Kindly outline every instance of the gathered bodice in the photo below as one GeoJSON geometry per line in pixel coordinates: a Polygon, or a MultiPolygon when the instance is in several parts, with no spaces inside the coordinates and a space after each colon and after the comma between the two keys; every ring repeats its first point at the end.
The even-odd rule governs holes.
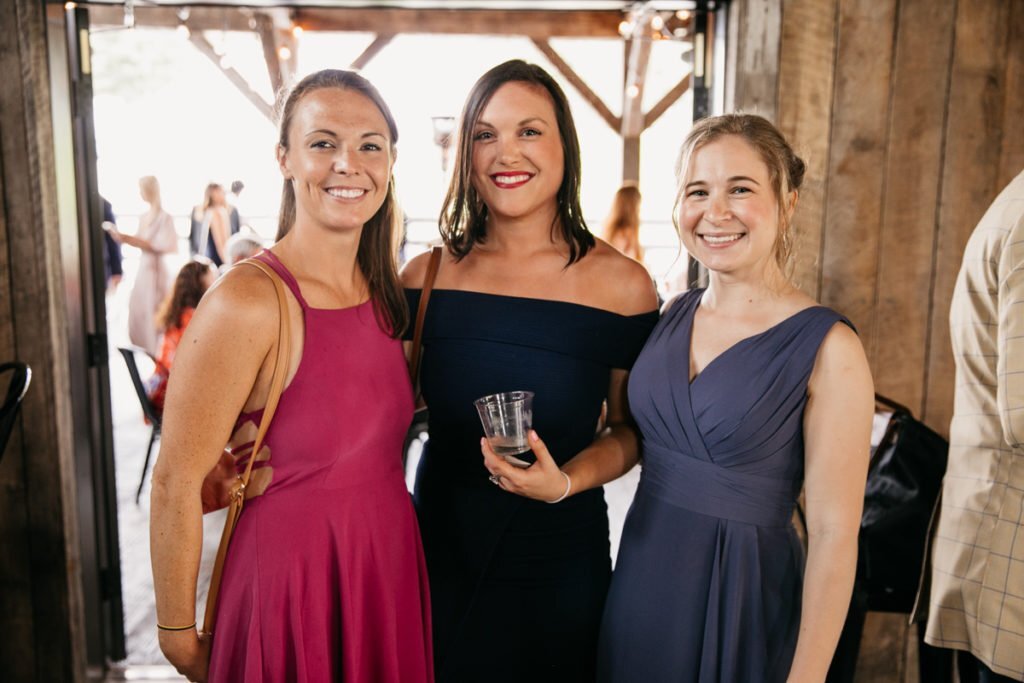
{"type": "Polygon", "coordinates": [[[740,340],[709,363],[691,382],[688,363],[693,321],[703,290],[694,290],[679,297],[652,334],[630,377],[629,394],[631,408],[643,436],[643,486],[651,494],[697,512],[713,511],[716,516],[764,526],[787,526],[803,479],[803,417],[808,383],[821,342],[835,323],[846,319],[822,305],[803,309],[761,333],[740,340]]]}

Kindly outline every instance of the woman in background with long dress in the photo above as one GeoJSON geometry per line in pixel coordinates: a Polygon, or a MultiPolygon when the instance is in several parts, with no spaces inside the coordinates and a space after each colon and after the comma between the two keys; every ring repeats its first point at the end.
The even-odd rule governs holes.
{"type": "Polygon", "coordinates": [[[149,204],[149,209],[140,219],[139,228],[135,236],[123,234],[113,227],[108,227],[108,231],[116,241],[141,250],[138,267],[129,300],[129,338],[133,344],[146,350],[151,355],[155,357],[159,350],[159,333],[156,313],[170,290],[170,275],[165,256],[177,252],[177,238],[172,217],[162,208],[159,184],[155,176],[144,176],[139,180],[140,194],[143,200],[149,204]]]}

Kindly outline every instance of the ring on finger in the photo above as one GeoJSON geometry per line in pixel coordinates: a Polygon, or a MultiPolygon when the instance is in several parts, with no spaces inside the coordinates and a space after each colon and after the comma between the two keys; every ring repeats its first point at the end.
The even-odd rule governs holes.
{"type": "Polygon", "coordinates": [[[489,481],[494,484],[500,486],[501,484],[501,479],[500,475],[496,475],[492,474],[489,478],[489,481]]]}

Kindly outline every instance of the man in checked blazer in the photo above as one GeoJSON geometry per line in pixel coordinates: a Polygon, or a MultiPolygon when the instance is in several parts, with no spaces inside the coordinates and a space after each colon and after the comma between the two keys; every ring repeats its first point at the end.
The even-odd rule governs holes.
{"type": "Polygon", "coordinates": [[[969,239],[954,292],[950,315],[951,336],[956,365],[955,405],[950,430],[949,462],[943,484],[941,509],[933,546],[930,608],[925,641],[933,645],[957,650],[962,681],[1024,681],[1024,171],[997,196],[969,239]]]}

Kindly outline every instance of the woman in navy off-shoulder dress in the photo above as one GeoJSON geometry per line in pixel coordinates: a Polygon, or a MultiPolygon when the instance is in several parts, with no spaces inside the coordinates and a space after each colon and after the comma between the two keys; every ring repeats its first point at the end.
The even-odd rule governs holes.
{"type": "MultiPolygon", "coordinates": [[[[516,60],[491,69],[474,87],[464,109],[454,175],[441,222],[447,248],[429,301],[424,327],[421,384],[430,413],[429,441],[418,468],[415,493],[430,580],[438,681],[593,681],[595,672],[597,635],[611,571],[606,507],[600,485],[632,467],[637,457],[637,439],[624,408],[627,372],[657,319],[656,295],[645,269],[587,232],[579,211],[579,148],[565,96],[549,75],[538,67],[516,60]],[[511,390],[534,391],[533,415],[535,464],[522,471],[482,449],[483,431],[472,401],[480,396],[511,390]],[[597,434],[607,398],[606,432],[597,434]]],[[[426,269],[426,256],[412,260],[403,274],[413,312],[417,309],[426,269]]]]}
{"type": "Polygon", "coordinates": [[[599,681],[746,682],[823,681],[842,627],[853,583],[873,402],[871,378],[861,345],[847,320],[799,291],[786,276],[791,240],[789,223],[804,167],[772,125],[758,116],[728,115],[699,122],[683,146],[677,222],[685,246],[709,271],[709,288],[687,292],[671,302],[636,363],[629,384],[629,402],[643,439],[641,482],[626,522],[602,626],[599,681]],[[802,485],[806,485],[807,560],[790,521],[802,485]]]}

